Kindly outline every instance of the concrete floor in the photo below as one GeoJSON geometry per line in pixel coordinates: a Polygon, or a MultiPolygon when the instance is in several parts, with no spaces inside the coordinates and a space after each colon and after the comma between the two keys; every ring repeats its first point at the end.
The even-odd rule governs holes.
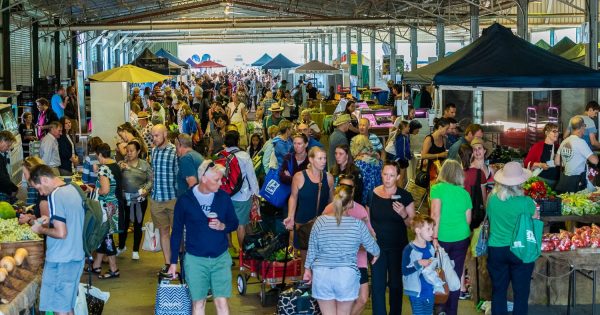
{"type": "MultiPolygon", "coordinates": [[[[163,262],[162,253],[140,252],[141,259],[137,261],[131,260],[131,252],[133,236],[130,232],[127,243],[127,252],[118,258],[118,264],[121,274],[121,278],[102,280],[93,277],[93,285],[111,294],[110,298],[104,309],[104,314],[117,315],[123,314],[132,315],[142,314],[144,315],[153,314],[157,282],[156,273],[163,262]]],[[[240,296],[237,291],[235,282],[239,271],[239,264],[236,260],[236,267],[232,267],[233,278],[232,297],[229,302],[230,304],[231,314],[250,315],[250,314],[263,315],[275,313],[275,307],[261,307],[259,298],[260,284],[254,284],[248,285],[246,296],[240,296]]],[[[477,314],[471,301],[460,301],[459,314],[465,315],[477,314]]],[[[410,306],[406,297],[403,304],[403,314],[410,314],[410,306]]],[[[216,314],[213,303],[207,303],[207,314],[216,314]]],[[[363,314],[371,314],[371,307],[369,303],[363,314]]],[[[82,282],[87,280],[87,274],[83,275],[82,282]]],[[[252,278],[248,281],[256,282],[256,278],[252,278]]],[[[104,263],[103,268],[107,269],[108,265],[104,263]]]]}

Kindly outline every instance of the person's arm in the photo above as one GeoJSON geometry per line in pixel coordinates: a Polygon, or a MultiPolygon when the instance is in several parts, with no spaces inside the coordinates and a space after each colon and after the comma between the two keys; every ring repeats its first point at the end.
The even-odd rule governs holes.
{"type": "Polygon", "coordinates": [[[303,186],[304,182],[303,172],[299,172],[294,175],[291,186],[291,192],[290,196],[288,200],[288,217],[284,220],[284,224],[288,230],[292,230],[294,226],[295,222],[295,215],[297,206],[298,198],[298,193],[299,189],[303,186]]]}
{"type": "Polygon", "coordinates": [[[361,221],[359,224],[359,229],[361,240],[361,245],[374,257],[372,262],[376,261],[380,253],[380,249],[375,239],[372,235],[365,223],[361,221]]]}
{"type": "Polygon", "coordinates": [[[223,228],[224,233],[228,234],[237,230],[239,223],[233,204],[230,198],[225,198],[225,204],[226,208],[224,220],[222,223],[224,224],[224,230],[223,228]]]}
{"type": "Polygon", "coordinates": [[[600,142],[598,142],[597,137],[597,133],[591,133],[589,134],[590,140],[590,142],[593,148],[599,149],[600,147],[600,142]]]}
{"type": "Polygon", "coordinates": [[[329,197],[328,201],[330,204],[333,200],[333,197],[335,193],[334,180],[332,175],[328,172],[326,173],[329,189],[329,197]]]}
{"type": "Polygon", "coordinates": [[[307,254],[306,259],[304,264],[305,270],[304,277],[303,275],[303,280],[305,280],[307,284],[312,284],[312,266],[316,259],[317,252],[319,251],[319,239],[320,229],[318,225],[319,224],[315,224],[312,229],[309,237],[309,241],[307,254]]]}
{"type": "MultiPolygon", "coordinates": [[[[185,202],[188,198],[179,198],[176,203],[174,209],[173,223],[170,241],[171,248],[173,249],[179,249],[183,238],[183,234],[185,222],[186,213],[186,206],[185,202]]],[[[176,250],[173,250],[174,252],[173,254],[170,259],[171,267],[169,270],[169,274],[172,267],[175,267],[174,272],[176,269],[179,255],[175,253],[176,250]]]]}
{"type": "Polygon", "coordinates": [[[407,276],[412,274],[416,272],[420,272],[423,268],[424,267],[420,265],[418,261],[411,261],[411,260],[410,256],[412,251],[412,247],[409,245],[404,248],[402,256],[402,275],[407,276]]]}
{"type": "MultiPolygon", "coordinates": [[[[32,231],[38,234],[43,234],[55,239],[65,239],[68,233],[66,223],[62,221],[58,218],[53,219],[53,228],[42,226],[39,221],[36,220],[33,226],[31,227],[32,231]]],[[[45,222],[49,220],[47,217],[40,218],[45,222]]]]}
{"type": "Polygon", "coordinates": [[[248,182],[249,186],[249,189],[253,195],[258,195],[260,190],[259,184],[256,175],[251,157],[249,157],[249,159],[246,164],[246,178],[248,182]]]}
{"type": "Polygon", "coordinates": [[[467,224],[470,225],[472,220],[472,209],[467,209],[465,213],[466,217],[467,224]]]}
{"type": "Polygon", "coordinates": [[[431,217],[435,222],[433,237],[433,242],[436,246],[437,248],[438,244],[438,235],[440,222],[441,210],[441,203],[442,205],[441,199],[433,199],[432,197],[431,202],[431,217]]]}
{"type": "Polygon", "coordinates": [[[599,163],[599,159],[597,155],[593,154],[591,155],[586,159],[589,161],[589,162],[595,165],[597,165],[599,163]]]}
{"type": "Polygon", "coordinates": [[[98,189],[98,194],[103,196],[108,194],[110,191],[110,180],[105,175],[99,174],[99,178],[100,186],[98,189]]]}
{"type": "Polygon", "coordinates": [[[291,154],[287,154],[284,158],[281,166],[279,170],[279,175],[281,183],[289,185],[293,184],[292,183],[293,169],[293,165],[289,165],[292,164],[290,161],[292,158],[291,154]],[[290,166],[292,167],[290,170],[290,166]]]}
{"type": "Polygon", "coordinates": [[[440,154],[432,154],[428,153],[432,145],[433,138],[429,136],[424,139],[422,150],[421,153],[421,159],[436,159],[440,158],[440,154]]]}

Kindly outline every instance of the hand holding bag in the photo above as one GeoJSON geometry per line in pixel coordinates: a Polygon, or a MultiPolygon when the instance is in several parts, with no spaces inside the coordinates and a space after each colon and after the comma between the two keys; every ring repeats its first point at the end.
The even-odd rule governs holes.
{"type": "Polygon", "coordinates": [[[192,302],[188,287],[184,280],[183,259],[183,254],[180,258],[181,273],[178,276],[179,284],[172,284],[170,279],[166,279],[159,277],[159,282],[156,295],[155,315],[187,315],[192,314],[192,302]]]}

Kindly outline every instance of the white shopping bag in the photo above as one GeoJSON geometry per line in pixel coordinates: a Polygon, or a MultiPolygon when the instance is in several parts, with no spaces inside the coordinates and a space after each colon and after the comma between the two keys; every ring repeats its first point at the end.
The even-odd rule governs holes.
{"type": "Polygon", "coordinates": [[[86,291],[87,291],[84,283],[80,283],[79,286],[78,291],[78,295],[76,301],[76,303],[74,309],[74,314],[77,315],[88,315],[88,309],[86,299],[86,291]]]}
{"type": "Polygon", "coordinates": [[[451,260],[445,251],[440,245],[439,250],[441,266],[444,271],[445,277],[450,291],[456,291],[460,289],[461,284],[460,279],[454,269],[454,261],[451,260]]]}
{"type": "Polygon", "coordinates": [[[144,239],[142,247],[143,250],[153,252],[158,252],[162,250],[160,242],[160,234],[158,228],[154,228],[153,222],[146,222],[143,227],[144,233],[144,239]]]}

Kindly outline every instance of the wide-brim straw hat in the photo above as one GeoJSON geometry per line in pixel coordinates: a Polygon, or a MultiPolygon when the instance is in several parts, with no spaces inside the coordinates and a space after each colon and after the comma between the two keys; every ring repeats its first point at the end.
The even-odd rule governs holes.
{"type": "Polygon", "coordinates": [[[139,111],[141,112],[138,112],[137,117],[138,115],[138,119],[146,119],[150,117],[150,116],[147,112],[143,111],[139,111]]]}
{"type": "Polygon", "coordinates": [[[522,167],[520,163],[516,162],[510,162],[505,164],[503,168],[497,172],[494,176],[495,181],[506,186],[514,186],[519,185],[523,183],[529,179],[532,175],[531,171],[522,167]]]}
{"type": "Polygon", "coordinates": [[[271,105],[270,110],[271,112],[276,111],[283,111],[283,107],[282,107],[277,103],[275,103],[271,105]]]}

